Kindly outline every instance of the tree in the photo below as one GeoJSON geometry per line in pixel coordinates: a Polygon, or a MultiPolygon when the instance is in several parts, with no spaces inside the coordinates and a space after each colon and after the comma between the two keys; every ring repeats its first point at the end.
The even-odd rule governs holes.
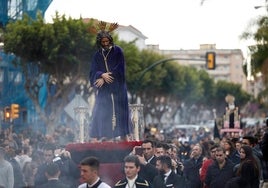
{"type": "Polygon", "coordinates": [[[259,102],[264,103],[265,101],[267,105],[267,99],[266,95],[268,92],[268,53],[267,55],[268,49],[268,16],[263,16],[257,19],[256,20],[254,26],[257,26],[257,29],[253,31],[251,30],[246,31],[242,34],[241,38],[246,40],[249,39],[253,39],[256,43],[255,45],[249,46],[249,48],[251,55],[251,62],[250,60],[251,70],[252,74],[255,78],[261,73],[264,85],[263,91],[259,94],[258,99],[259,97],[259,102]]]}
{"type": "Polygon", "coordinates": [[[196,69],[192,67],[188,67],[188,66],[184,68],[186,72],[184,80],[186,81],[186,85],[184,89],[183,96],[184,96],[183,98],[185,102],[185,103],[190,105],[195,104],[200,101],[200,100],[204,94],[204,89],[201,81],[199,77],[199,71],[196,69]]]}
{"type": "Polygon", "coordinates": [[[50,134],[57,124],[64,107],[69,101],[72,93],[73,95],[80,80],[88,80],[89,62],[93,52],[95,37],[88,32],[88,28],[91,26],[92,22],[85,24],[81,18],[76,20],[56,14],[53,24],[46,23],[39,13],[36,20],[31,19],[28,15],[24,15],[23,19],[7,24],[4,34],[4,51],[7,53],[12,53],[16,55],[17,59],[13,63],[21,69],[25,78],[25,88],[29,96],[32,100],[35,106],[37,113],[47,126],[47,130],[50,134]],[[40,97],[43,98],[43,103],[40,102],[40,97]],[[40,93],[42,87],[45,91],[40,93]]]}
{"type": "Polygon", "coordinates": [[[130,42],[120,41],[116,35],[114,38],[115,44],[119,45],[122,49],[123,49],[126,63],[126,74],[128,91],[131,93],[131,97],[133,97],[134,92],[135,88],[135,83],[137,78],[137,74],[141,71],[141,67],[140,62],[141,64],[140,57],[141,52],[140,51],[135,44],[135,40],[130,42]]]}
{"type": "MultiPolygon", "coordinates": [[[[128,84],[128,87],[133,96],[138,95],[141,99],[143,105],[144,103],[144,112],[145,116],[149,115],[158,122],[161,122],[162,117],[167,111],[173,118],[183,102],[188,105],[193,105],[200,102],[205,98],[203,85],[210,87],[210,83],[214,83],[213,82],[206,72],[196,71],[198,70],[191,67],[180,66],[177,62],[168,61],[169,57],[161,55],[151,50],[143,50],[138,57],[140,58],[135,58],[138,53],[134,53],[133,59],[136,59],[134,66],[129,62],[128,66],[131,70],[131,80],[128,84]]],[[[207,98],[211,97],[212,94],[207,96],[207,98]]]]}
{"type": "Polygon", "coordinates": [[[261,72],[263,74],[265,83],[268,84],[268,73],[267,69],[268,57],[267,53],[268,49],[268,17],[266,16],[261,18],[260,18],[257,23],[258,23],[258,27],[257,31],[253,35],[254,40],[256,41],[256,45],[251,46],[249,47],[251,54],[252,52],[251,64],[253,68],[253,74],[255,75],[259,72],[261,72]]]}
{"type": "Polygon", "coordinates": [[[145,116],[150,115],[154,119],[156,119],[159,123],[162,116],[167,110],[167,94],[172,91],[164,89],[163,82],[164,78],[168,75],[168,70],[164,68],[164,64],[153,67],[149,70],[148,67],[149,67],[158,61],[162,59],[166,59],[166,57],[155,52],[151,50],[144,50],[140,52],[140,56],[137,69],[136,68],[137,72],[134,73],[135,77],[135,81],[133,83],[132,91],[134,100],[135,102],[136,97],[140,97],[141,101],[144,105],[144,112],[145,116]],[[145,72],[143,71],[148,70],[145,72]]]}
{"type": "Polygon", "coordinates": [[[202,95],[199,102],[198,100],[198,104],[204,104],[206,106],[210,107],[215,105],[215,94],[216,88],[215,83],[213,79],[209,77],[209,74],[204,70],[200,70],[199,73],[199,79],[200,79],[203,90],[203,97],[202,95]]]}

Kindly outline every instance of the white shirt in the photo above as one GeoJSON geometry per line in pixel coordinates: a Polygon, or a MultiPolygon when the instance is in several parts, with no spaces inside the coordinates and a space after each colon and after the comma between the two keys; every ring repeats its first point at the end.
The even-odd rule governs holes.
{"type": "MultiPolygon", "coordinates": [[[[111,188],[109,185],[104,182],[100,182],[102,183],[97,187],[100,188],[111,188]]],[[[78,188],[87,188],[87,183],[82,183],[84,184],[79,185],[78,188]]],[[[95,181],[97,182],[94,182],[91,186],[92,186],[98,182],[100,178],[99,178],[95,181]]],[[[90,187],[90,185],[88,186],[90,187]]]]}
{"type": "Polygon", "coordinates": [[[166,182],[168,177],[171,173],[172,171],[171,170],[164,174],[165,178],[164,177],[165,184],[166,182]]]}
{"type": "Polygon", "coordinates": [[[136,188],[135,182],[138,176],[136,174],[136,177],[132,179],[128,179],[127,177],[128,184],[127,182],[126,188],[136,188]]]}

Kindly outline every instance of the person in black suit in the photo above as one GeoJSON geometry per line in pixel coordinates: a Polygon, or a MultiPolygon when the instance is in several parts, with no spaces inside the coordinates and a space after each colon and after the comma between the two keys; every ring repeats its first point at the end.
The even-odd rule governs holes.
{"type": "Polygon", "coordinates": [[[155,143],[153,140],[147,139],[148,140],[144,140],[141,146],[143,152],[140,156],[140,154],[136,154],[135,150],[135,146],[132,152],[132,154],[135,154],[138,158],[140,162],[141,165],[139,173],[139,176],[146,180],[151,184],[152,183],[154,178],[158,173],[157,169],[156,168],[156,164],[155,147],[155,143]]]}
{"type": "Polygon", "coordinates": [[[38,166],[36,175],[35,176],[35,186],[38,187],[43,184],[47,182],[47,178],[45,175],[46,168],[48,164],[53,163],[51,162],[58,164],[61,173],[60,174],[59,179],[66,184],[71,185],[72,188],[76,188],[78,186],[79,182],[80,172],[78,166],[72,159],[70,153],[64,149],[62,149],[59,153],[59,155],[55,155],[56,146],[53,144],[48,144],[44,146],[43,151],[44,155],[44,159],[43,163],[38,166]]]}
{"type": "Polygon", "coordinates": [[[168,187],[177,188],[187,188],[186,179],[182,176],[174,173],[174,172],[172,169],[172,161],[170,156],[164,155],[163,156],[159,156],[156,160],[156,168],[158,169],[159,173],[154,179],[152,184],[154,188],[164,188],[168,187]]]}
{"type": "Polygon", "coordinates": [[[130,188],[134,187],[139,188],[151,188],[151,187],[148,181],[145,180],[138,175],[138,173],[140,170],[140,163],[139,158],[135,155],[129,155],[125,157],[124,162],[124,172],[126,177],[115,184],[114,188],[124,188],[128,187],[130,188]]]}
{"type": "Polygon", "coordinates": [[[65,184],[59,180],[60,172],[61,174],[58,164],[54,163],[51,163],[47,165],[45,174],[48,180],[48,182],[38,187],[41,188],[50,188],[48,187],[55,188],[70,188],[70,186],[65,184]]]}
{"type": "Polygon", "coordinates": [[[139,157],[140,162],[142,162],[141,164],[145,163],[146,164],[148,163],[153,165],[154,167],[156,164],[156,160],[155,149],[156,145],[155,141],[150,139],[147,139],[143,141],[141,146],[135,146],[132,151],[131,154],[136,155],[139,157]],[[135,149],[140,148],[142,149],[142,153],[140,154],[135,152],[138,151],[135,149]]]}
{"type": "Polygon", "coordinates": [[[215,162],[214,162],[208,167],[207,172],[205,179],[205,185],[206,185],[211,188],[225,188],[225,186],[228,181],[235,176],[234,167],[235,165],[229,159],[228,161],[225,151],[226,150],[222,147],[218,147],[216,150],[215,158],[215,162]]]}
{"type": "Polygon", "coordinates": [[[200,179],[200,168],[202,167],[203,159],[202,149],[201,145],[197,144],[193,146],[191,153],[191,158],[183,162],[184,169],[183,170],[183,174],[189,184],[188,186],[192,188],[200,188],[202,187],[202,183],[200,179]]]}

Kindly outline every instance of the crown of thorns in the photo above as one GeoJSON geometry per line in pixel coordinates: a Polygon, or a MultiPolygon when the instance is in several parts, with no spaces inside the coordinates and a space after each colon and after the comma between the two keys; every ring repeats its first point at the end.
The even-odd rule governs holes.
{"type": "Polygon", "coordinates": [[[96,25],[98,26],[94,26],[90,28],[89,29],[90,32],[96,34],[100,32],[106,32],[110,33],[116,29],[117,29],[119,25],[117,24],[119,23],[112,23],[108,24],[107,22],[101,21],[96,25]]]}

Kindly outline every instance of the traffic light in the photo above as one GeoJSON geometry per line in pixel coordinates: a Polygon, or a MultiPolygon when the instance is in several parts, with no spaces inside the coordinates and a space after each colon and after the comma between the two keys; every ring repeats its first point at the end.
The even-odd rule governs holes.
{"type": "Polygon", "coordinates": [[[15,119],[19,117],[19,105],[17,104],[11,104],[11,118],[14,119],[15,119]]]}
{"type": "Polygon", "coordinates": [[[207,52],[206,55],[206,65],[207,69],[212,70],[214,70],[216,66],[216,53],[214,52],[207,52]]]}
{"type": "Polygon", "coordinates": [[[11,117],[10,107],[5,107],[4,110],[4,119],[5,121],[9,121],[11,117]]]}

